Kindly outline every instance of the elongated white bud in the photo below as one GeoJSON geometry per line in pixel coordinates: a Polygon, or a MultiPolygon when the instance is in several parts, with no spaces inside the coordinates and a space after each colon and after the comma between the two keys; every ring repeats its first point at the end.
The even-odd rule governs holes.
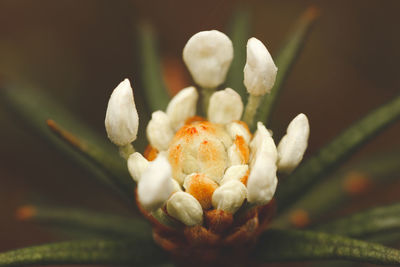
{"type": "Polygon", "coordinates": [[[253,37],[248,40],[247,47],[247,57],[246,64],[244,68],[244,84],[248,91],[251,95],[260,96],[270,92],[275,82],[277,71],[277,67],[276,67],[270,54],[267,49],[262,42],[257,39],[253,37]]]}
{"type": "Polygon", "coordinates": [[[198,94],[194,86],[188,87],[183,89],[175,95],[169,103],[166,112],[170,120],[172,128],[176,131],[180,129],[184,124],[185,120],[195,115],[196,111],[196,106],[198,98],[198,94]]]}
{"type": "Polygon", "coordinates": [[[250,143],[250,150],[251,152],[250,157],[250,161],[251,167],[254,163],[256,158],[259,153],[263,153],[265,157],[267,157],[272,160],[270,161],[276,162],[278,159],[278,155],[276,146],[269,130],[260,122],[258,122],[257,125],[257,131],[256,131],[252,140],[250,143]]]}
{"type": "Polygon", "coordinates": [[[140,153],[136,152],[132,154],[128,158],[127,162],[128,168],[130,174],[134,180],[134,181],[139,182],[141,178],[144,171],[148,168],[149,164],[148,160],[143,157],[140,153]]]}
{"type": "Polygon", "coordinates": [[[220,185],[222,185],[229,181],[234,180],[238,181],[243,178],[247,174],[248,168],[249,170],[248,165],[236,165],[229,167],[225,172],[225,173],[221,181],[220,180],[220,185]]]}
{"type": "Polygon", "coordinates": [[[147,137],[151,145],[159,151],[167,150],[170,142],[174,136],[174,132],[171,126],[169,118],[163,111],[156,111],[152,113],[152,117],[148,124],[146,129],[147,137]]]}
{"type": "Polygon", "coordinates": [[[129,80],[125,79],[115,88],[111,95],[109,100],[105,118],[105,126],[109,139],[115,144],[119,146],[124,146],[132,142],[136,139],[137,135],[139,120],[138,115],[135,104],[132,89],[129,80]]]}
{"type": "Polygon", "coordinates": [[[276,174],[277,168],[276,164],[277,158],[277,150],[274,142],[269,132],[262,123],[259,122],[257,131],[250,145],[254,151],[250,164],[250,174],[247,181],[248,197],[248,202],[262,205],[267,203],[272,199],[276,189],[277,183],[277,178],[276,174]]]}
{"type": "Polygon", "coordinates": [[[243,110],[243,104],[240,95],[235,91],[230,88],[226,88],[225,90],[218,91],[213,94],[210,99],[208,110],[208,120],[214,123],[224,124],[229,123],[236,120],[239,120],[242,114],[243,110]]]}
{"type": "Polygon", "coordinates": [[[203,218],[203,210],[199,202],[191,195],[187,193],[183,192],[175,192],[167,202],[167,210],[168,214],[188,226],[198,225],[202,224],[203,218]]]}
{"type": "Polygon", "coordinates": [[[251,169],[247,184],[248,193],[247,198],[250,203],[261,205],[268,203],[273,197],[278,183],[276,172],[277,168],[275,163],[269,158],[263,156],[259,156],[255,161],[251,169]]]}
{"type": "Polygon", "coordinates": [[[286,135],[282,138],[278,146],[278,167],[279,171],[290,173],[292,171],[296,168],[302,159],[304,154],[307,147],[309,135],[310,131],[309,124],[307,117],[303,114],[299,114],[292,120],[288,126],[286,135]]]}
{"type": "Polygon", "coordinates": [[[247,194],[247,190],[245,185],[241,182],[236,180],[231,180],[222,185],[215,190],[212,197],[212,204],[214,208],[228,212],[232,213],[232,214],[236,212],[241,206],[247,194]]]}
{"type": "Polygon", "coordinates": [[[173,192],[174,188],[172,181],[172,176],[171,167],[167,159],[163,156],[159,155],[154,161],[150,162],[148,168],[144,171],[140,180],[138,184],[138,193],[139,201],[143,208],[149,211],[153,211],[163,206],[173,192]]]}
{"type": "Polygon", "coordinates": [[[195,82],[204,88],[215,88],[221,84],[222,84],[226,77],[227,72],[233,58],[233,48],[231,40],[223,33],[216,30],[212,30],[210,31],[202,31],[192,36],[186,44],[183,50],[183,59],[189,70],[195,82]]]}

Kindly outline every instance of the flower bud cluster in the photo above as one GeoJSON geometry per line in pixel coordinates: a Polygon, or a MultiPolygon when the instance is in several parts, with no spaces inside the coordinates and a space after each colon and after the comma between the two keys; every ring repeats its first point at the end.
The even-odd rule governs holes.
{"type": "MultiPolygon", "coordinates": [[[[158,110],[153,113],[146,129],[150,152],[143,156],[137,152],[130,155],[127,161],[129,172],[138,185],[137,192],[139,205],[150,213],[158,211],[188,226],[202,225],[205,220],[205,213],[214,210],[232,215],[246,203],[260,206],[268,204],[273,198],[278,183],[277,172],[292,172],[300,162],[307,147],[309,128],[307,117],[303,114],[298,115],[289,125],[286,133],[277,147],[272,137],[272,131],[268,130],[263,123],[258,122],[257,129],[253,135],[246,124],[241,121],[244,106],[240,95],[231,88],[215,91],[210,98],[206,118],[196,117],[196,112],[199,95],[195,87],[191,86],[183,89],[173,97],[165,111],[158,110]]],[[[183,51],[183,58],[195,82],[203,88],[215,88],[223,83],[233,56],[232,43],[226,35],[214,30],[201,32],[190,38],[183,51]]],[[[110,98],[107,110],[105,122],[107,133],[112,142],[119,146],[128,145],[137,138],[138,118],[130,82],[126,79],[115,89],[110,98]]],[[[266,47],[258,39],[250,38],[247,45],[247,60],[244,70],[244,83],[250,95],[259,96],[269,93],[274,85],[277,69],[266,47]]]]}

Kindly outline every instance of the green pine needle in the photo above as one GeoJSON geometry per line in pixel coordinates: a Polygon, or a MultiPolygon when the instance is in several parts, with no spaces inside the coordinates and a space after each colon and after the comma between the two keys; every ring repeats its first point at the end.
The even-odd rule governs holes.
{"type": "Polygon", "coordinates": [[[396,265],[400,264],[400,251],[395,249],[389,248],[378,244],[361,241],[341,236],[309,231],[287,230],[269,230],[262,235],[255,250],[254,257],[258,260],[264,262],[299,261],[308,260],[337,260],[341,259],[355,261],[359,261],[379,264],[396,265]]]}
{"type": "MultiPolygon", "coordinates": [[[[306,214],[308,222],[305,224],[312,224],[322,216],[340,207],[355,197],[355,194],[363,194],[377,186],[394,180],[398,178],[397,173],[400,172],[400,151],[390,152],[386,151],[385,153],[380,153],[362,159],[329,178],[314,187],[312,191],[304,195],[285,212],[280,214],[273,220],[272,225],[278,228],[285,228],[293,226],[292,215],[300,211],[306,214]],[[358,184],[363,183],[361,191],[352,192],[349,187],[352,179],[358,180],[358,184]]],[[[294,225],[297,227],[308,226],[306,225],[294,225]]]]}
{"type": "Polygon", "coordinates": [[[124,217],[113,214],[94,212],[89,210],[81,209],[40,205],[28,205],[20,208],[17,212],[17,216],[19,219],[47,224],[47,225],[54,226],[69,230],[94,233],[106,237],[115,237],[127,239],[135,239],[152,240],[151,229],[150,224],[142,219],[124,217]]]}
{"type": "Polygon", "coordinates": [[[23,266],[28,266],[35,265],[39,266],[55,264],[105,264],[120,265],[147,266],[165,262],[167,261],[164,253],[153,243],[140,240],[128,241],[118,241],[97,239],[95,240],[83,240],[55,243],[30,247],[7,252],[0,254],[0,267],[23,266]]]}
{"type": "Polygon", "coordinates": [[[0,89],[0,99],[9,110],[14,113],[35,131],[43,137],[62,152],[81,166],[91,172],[95,178],[104,184],[115,189],[121,193],[115,185],[115,181],[124,181],[125,185],[125,192],[121,192],[123,196],[133,201],[133,183],[127,171],[126,164],[120,157],[117,150],[105,137],[98,134],[76,119],[55,100],[46,95],[43,91],[27,86],[17,86],[13,85],[0,89]],[[102,164],[94,163],[86,154],[77,151],[76,148],[66,143],[58,137],[51,131],[46,123],[51,118],[64,126],[67,129],[72,132],[74,137],[85,140],[87,147],[90,147],[92,155],[96,155],[97,159],[101,157],[102,164]]]}
{"type": "Polygon", "coordinates": [[[126,165],[119,157],[114,154],[110,155],[108,151],[104,150],[91,139],[87,139],[75,135],[53,120],[46,120],[47,124],[52,132],[56,134],[58,137],[84,156],[101,169],[111,177],[110,182],[119,190],[125,194],[127,198],[133,200],[134,183],[128,172],[126,165]]]}
{"type": "Polygon", "coordinates": [[[272,112],[277,102],[279,96],[282,91],[284,84],[288,77],[291,71],[293,66],[301,52],[304,44],[319,12],[315,7],[309,7],[302,15],[289,36],[285,44],[281,49],[276,58],[275,62],[278,68],[278,71],[275,83],[270,94],[265,95],[262,103],[254,121],[261,121],[268,124],[270,120],[272,112]]]}
{"type": "Polygon", "coordinates": [[[292,204],[302,195],[306,194],[312,187],[312,186],[318,182],[320,178],[326,176],[332,169],[351,155],[362,145],[385,128],[396,121],[400,116],[400,96],[396,96],[393,100],[371,112],[361,120],[351,126],[327,145],[320,150],[316,155],[310,158],[299,166],[278,188],[276,196],[280,212],[286,209],[292,204]]]}
{"type": "Polygon", "coordinates": [[[314,227],[313,230],[330,233],[338,234],[353,237],[364,238],[376,234],[387,231],[400,230],[400,203],[391,205],[375,208],[348,216],[325,224],[314,227]]]}
{"type": "Polygon", "coordinates": [[[139,50],[139,54],[141,61],[142,82],[144,87],[143,90],[145,94],[146,101],[152,112],[158,110],[165,110],[169,101],[169,97],[163,80],[160,60],[157,43],[156,36],[151,26],[143,23],[138,27],[139,50]]]}
{"type": "Polygon", "coordinates": [[[233,46],[234,50],[234,57],[226,79],[226,86],[234,89],[241,97],[243,101],[247,99],[247,95],[248,95],[243,83],[243,71],[246,61],[246,48],[247,40],[251,37],[250,34],[251,25],[250,20],[250,13],[247,7],[241,6],[236,10],[234,14],[229,28],[228,35],[232,41],[233,46]]]}

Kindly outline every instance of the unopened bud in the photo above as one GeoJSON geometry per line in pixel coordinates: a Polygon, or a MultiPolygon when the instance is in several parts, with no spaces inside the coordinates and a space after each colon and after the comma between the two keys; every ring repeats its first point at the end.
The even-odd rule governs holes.
{"type": "Polygon", "coordinates": [[[163,156],[159,155],[154,161],[150,162],[148,168],[144,171],[140,180],[138,184],[138,193],[139,201],[143,208],[149,211],[153,211],[163,206],[163,205],[168,199],[174,190],[172,179],[171,167],[167,159],[163,156]]]}
{"type": "Polygon", "coordinates": [[[185,120],[195,115],[196,111],[196,106],[198,98],[198,94],[194,86],[188,87],[183,89],[174,96],[169,103],[166,112],[170,120],[172,128],[176,131],[180,129],[184,124],[185,120]]]}
{"type": "Polygon", "coordinates": [[[167,114],[162,111],[156,111],[152,113],[152,117],[148,124],[146,131],[148,139],[152,147],[156,148],[159,151],[167,150],[170,142],[174,136],[174,132],[171,126],[169,118],[167,114]]]}
{"type": "Polygon", "coordinates": [[[233,180],[237,180],[238,181],[244,177],[247,173],[249,168],[248,169],[248,165],[236,165],[229,167],[225,172],[225,173],[220,183],[222,185],[229,181],[233,180]]]}
{"type": "Polygon", "coordinates": [[[216,30],[209,31],[202,31],[192,36],[186,44],[183,51],[183,59],[196,83],[205,88],[215,88],[221,84],[222,84],[226,77],[227,72],[233,58],[233,48],[231,40],[223,33],[216,30]]]}
{"type": "Polygon", "coordinates": [[[105,126],[109,139],[115,144],[119,146],[124,146],[132,142],[136,139],[137,135],[139,120],[138,115],[134,101],[132,89],[129,80],[125,79],[116,87],[112,93],[108,103],[105,120],[105,126]]]}
{"type": "Polygon", "coordinates": [[[188,226],[201,225],[203,220],[203,210],[199,202],[191,195],[187,193],[183,192],[175,192],[170,198],[167,202],[167,210],[168,214],[188,226]]]}
{"type": "Polygon", "coordinates": [[[278,146],[278,170],[289,173],[295,169],[298,165],[302,159],[308,144],[308,139],[310,131],[309,124],[307,117],[303,114],[299,114],[292,120],[288,126],[286,135],[282,138],[278,146]]]}
{"type": "Polygon", "coordinates": [[[242,114],[243,110],[243,104],[240,95],[235,91],[230,88],[226,88],[225,90],[218,91],[213,94],[210,99],[208,110],[208,120],[214,123],[224,124],[229,123],[236,120],[239,120],[242,114]]]}
{"type": "Polygon", "coordinates": [[[127,163],[129,172],[133,179],[137,182],[139,182],[144,171],[148,168],[149,164],[148,160],[141,155],[140,153],[136,152],[132,154],[128,157],[127,163]]]}
{"type": "Polygon", "coordinates": [[[257,39],[253,37],[248,40],[247,47],[247,57],[246,64],[244,68],[244,84],[250,94],[256,96],[260,96],[270,92],[275,82],[277,71],[277,67],[276,67],[270,54],[267,49],[262,42],[257,39]]]}
{"type": "Polygon", "coordinates": [[[235,213],[241,206],[247,194],[247,190],[245,185],[241,182],[236,180],[232,180],[225,183],[216,189],[212,197],[212,204],[214,208],[228,212],[235,213]]]}

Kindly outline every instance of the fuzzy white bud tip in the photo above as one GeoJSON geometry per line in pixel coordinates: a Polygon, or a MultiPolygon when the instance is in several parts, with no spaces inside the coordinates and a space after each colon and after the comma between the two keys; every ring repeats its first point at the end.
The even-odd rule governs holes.
{"type": "Polygon", "coordinates": [[[108,103],[105,120],[105,126],[109,139],[115,144],[119,146],[123,146],[128,144],[132,142],[136,139],[137,135],[139,120],[134,100],[133,92],[130,83],[127,78],[116,87],[112,93],[108,103]]]}
{"type": "Polygon", "coordinates": [[[248,197],[248,202],[262,205],[267,203],[272,199],[276,189],[277,183],[277,178],[276,174],[277,168],[276,164],[277,158],[277,150],[274,142],[269,132],[262,123],[259,122],[257,131],[250,145],[252,152],[250,163],[250,174],[247,181],[248,197]]]}
{"type": "Polygon", "coordinates": [[[267,49],[263,43],[257,39],[253,37],[248,40],[247,47],[247,57],[246,64],[244,68],[244,84],[248,91],[251,95],[260,96],[270,92],[275,82],[276,77],[277,73],[277,69],[271,56],[267,49]]]}
{"type": "Polygon", "coordinates": [[[136,152],[132,154],[128,157],[127,163],[129,172],[134,180],[134,181],[139,182],[141,178],[144,171],[148,168],[149,164],[148,160],[143,157],[140,153],[136,152]]]}
{"type": "Polygon", "coordinates": [[[278,167],[279,171],[290,173],[292,171],[296,168],[302,159],[304,154],[307,147],[309,135],[310,131],[309,124],[307,117],[303,114],[299,114],[291,121],[287,129],[287,132],[280,142],[278,146],[278,167]]]}
{"type": "Polygon", "coordinates": [[[210,122],[222,124],[226,124],[231,122],[235,120],[240,120],[243,110],[243,104],[240,96],[237,92],[230,88],[226,88],[225,90],[221,90],[216,92],[211,96],[208,109],[208,118],[210,122]]]}
{"type": "Polygon", "coordinates": [[[216,30],[209,31],[202,31],[192,36],[186,44],[183,51],[183,59],[196,83],[205,88],[215,88],[223,83],[230,65],[233,58],[233,48],[231,40],[223,33],[216,30]]]}
{"type": "Polygon", "coordinates": [[[143,208],[149,211],[153,211],[163,206],[173,192],[174,188],[172,180],[171,166],[165,156],[159,155],[154,161],[150,162],[148,168],[144,171],[140,180],[138,184],[138,193],[139,201],[143,208]]]}
{"type": "Polygon", "coordinates": [[[169,215],[175,218],[183,223],[188,226],[198,225],[202,224],[203,218],[203,210],[199,202],[191,195],[187,193],[183,192],[175,192],[167,202],[167,211],[169,215]]]}
{"type": "Polygon", "coordinates": [[[176,131],[180,129],[184,124],[185,120],[195,115],[196,111],[196,106],[198,98],[198,94],[194,86],[188,87],[183,89],[174,96],[169,103],[166,112],[170,120],[172,128],[176,131]]]}
{"type": "Polygon", "coordinates": [[[174,136],[174,132],[171,126],[170,120],[167,114],[162,111],[156,111],[152,113],[152,117],[147,126],[146,133],[149,141],[151,145],[159,151],[167,150],[170,142],[174,136]]]}
{"type": "Polygon", "coordinates": [[[247,190],[245,185],[241,182],[236,180],[232,180],[225,183],[216,189],[213,194],[212,199],[212,205],[217,209],[232,213],[232,214],[236,212],[241,206],[247,194],[247,190]]]}

